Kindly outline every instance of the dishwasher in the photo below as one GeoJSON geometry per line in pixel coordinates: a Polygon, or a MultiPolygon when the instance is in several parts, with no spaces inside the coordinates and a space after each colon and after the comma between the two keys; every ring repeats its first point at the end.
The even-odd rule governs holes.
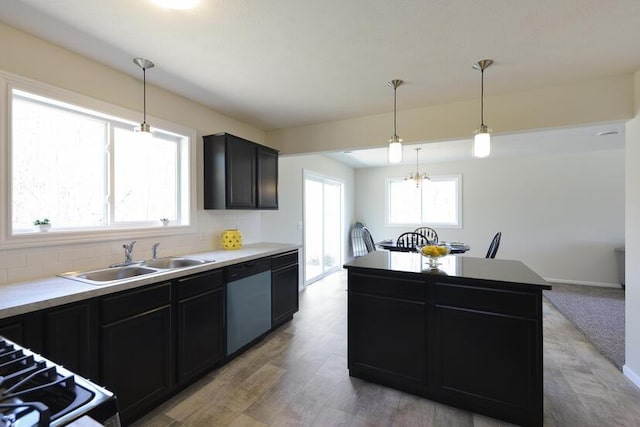
{"type": "Polygon", "coordinates": [[[271,259],[267,258],[243,263],[226,267],[226,352],[227,356],[233,354],[247,344],[270,330],[271,326],[271,259]]]}

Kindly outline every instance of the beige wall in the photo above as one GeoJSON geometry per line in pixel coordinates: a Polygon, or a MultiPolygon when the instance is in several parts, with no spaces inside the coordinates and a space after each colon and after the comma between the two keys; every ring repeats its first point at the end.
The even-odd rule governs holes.
{"type": "MultiPolygon", "coordinates": [[[[137,259],[149,258],[151,251],[151,244],[161,242],[160,253],[165,255],[193,253],[220,247],[220,234],[224,229],[238,226],[243,232],[243,240],[248,243],[261,241],[261,212],[243,211],[206,211],[202,209],[202,151],[201,136],[224,131],[261,143],[265,142],[265,133],[261,130],[218,113],[202,105],[153,85],[153,75],[151,70],[147,75],[147,104],[148,116],[160,118],[196,130],[196,187],[193,191],[197,201],[197,232],[188,234],[159,237],[142,237],[131,234],[130,238],[138,241],[133,253],[137,259]]],[[[140,70],[131,62],[133,76],[126,74],[48,42],[0,23],[0,70],[64,89],[121,107],[139,112],[142,120],[142,86],[140,70]]],[[[51,276],[60,272],[101,267],[122,260],[122,239],[107,241],[37,247],[18,249],[0,249],[0,284],[51,276]]],[[[0,177],[4,176],[6,164],[4,157],[0,161],[0,177]]],[[[0,132],[6,132],[4,121],[0,118],[0,132]]],[[[5,117],[5,112],[0,110],[0,117],[5,117]]],[[[5,185],[4,180],[0,178],[1,185],[5,185]]]]}
{"type": "MultiPolygon", "coordinates": [[[[503,95],[485,97],[485,122],[497,133],[509,133],[540,129],[581,125],[630,119],[633,113],[633,99],[632,95],[633,75],[624,75],[597,80],[503,95]]],[[[337,151],[344,149],[383,147],[391,134],[393,119],[392,113],[387,113],[302,127],[276,130],[267,132],[267,144],[278,147],[285,154],[295,153],[337,151]]],[[[443,105],[398,111],[398,134],[408,143],[470,138],[479,123],[479,105],[477,99],[443,105]]]]}
{"type": "Polygon", "coordinates": [[[640,257],[640,169],[638,165],[640,161],[640,70],[635,75],[635,117],[627,123],[625,130],[626,172],[625,208],[626,271],[625,340],[625,361],[624,372],[640,388],[640,309],[640,265],[638,261],[640,257]]]}

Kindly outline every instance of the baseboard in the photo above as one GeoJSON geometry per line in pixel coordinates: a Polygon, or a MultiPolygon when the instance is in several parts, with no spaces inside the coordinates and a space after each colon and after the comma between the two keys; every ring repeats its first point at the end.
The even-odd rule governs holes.
{"type": "Polygon", "coordinates": [[[617,283],[595,282],[581,281],[565,279],[543,278],[548,282],[552,283],[569,284],[574,285],[593,286],[600,287],[617,288],[621,288],[621,284],[617,283]]]}
{"type": "Polygon", "coordinates": [[[634,372],[625,364],[623,367],[623,374],[633,382],[636,387],[640,389],[640,376],[639,376],[634,372]]]}

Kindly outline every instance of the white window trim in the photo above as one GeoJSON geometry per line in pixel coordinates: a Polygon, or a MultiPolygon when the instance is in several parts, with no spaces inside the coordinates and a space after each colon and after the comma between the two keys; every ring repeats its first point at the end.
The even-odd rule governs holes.
{"type": "Polygon", "coordinates": [[[404,177],[389,177],[385,178],[385,226],[388,227],[406,228],[411,227],[427,226],[435,228],[456,229],[463,229],[462,214],[463,209],[462,188],[462,174],[444,174],[440,175],[429,175],[429,178],[433,181],[439,181],[455,179],[457,183],[457,204],[458,208],[457,213],[457,224],[429,222],[411,223],[404,223],[400,224],[396,223],[390,223],[389,215],[390,211],[390,183],[395,182],[403,181],[404,177]]]}
{"type": "Polygon", "coordinates": [[[147,121],[163,131],[171,132],[189,137],[188,150],[189,177],[182,184],[181,192],[189,195],[188,206],[184,206],[184,217],[189,219],[189,225],[173,225],[165,228],[160,224],[156,227],[142,227],[138,226],[103,229],[92,229],[72,231],[52,231],[45,233],[12,234],[11,213],[11,181],[12,171],[10,146],[11,124],[9,119],[12,99],[12,92],[14,88],[78,106],[137,125],[142,117],[140,112],[121,107],[67,90],[2,71],[0,71],[0,129],[5,129],[0,134],[0,157],[2,161],[0,172],[0,205],[5,207],[0,210],[0,249],[5,249],[113,240],[189,234],[197,233],[196,160],[196,143],[197,133],[195,129],[179,125],[147,114],[147,121]]]}

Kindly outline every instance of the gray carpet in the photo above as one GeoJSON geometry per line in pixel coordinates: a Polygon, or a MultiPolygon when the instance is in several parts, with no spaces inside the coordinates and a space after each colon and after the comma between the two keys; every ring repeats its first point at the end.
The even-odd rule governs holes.
{"type": "Polygon", "coordinates": [[[601,354],[621,370],[624,363],[624,352],[625,326],[624,322],[625,300],[625,293],[623,289],[578,285],[572,285],[552,283],[553,289],[549,291],[542,291],[545,297],[570,321],[574,324],[597,349],[601,354]]]}

